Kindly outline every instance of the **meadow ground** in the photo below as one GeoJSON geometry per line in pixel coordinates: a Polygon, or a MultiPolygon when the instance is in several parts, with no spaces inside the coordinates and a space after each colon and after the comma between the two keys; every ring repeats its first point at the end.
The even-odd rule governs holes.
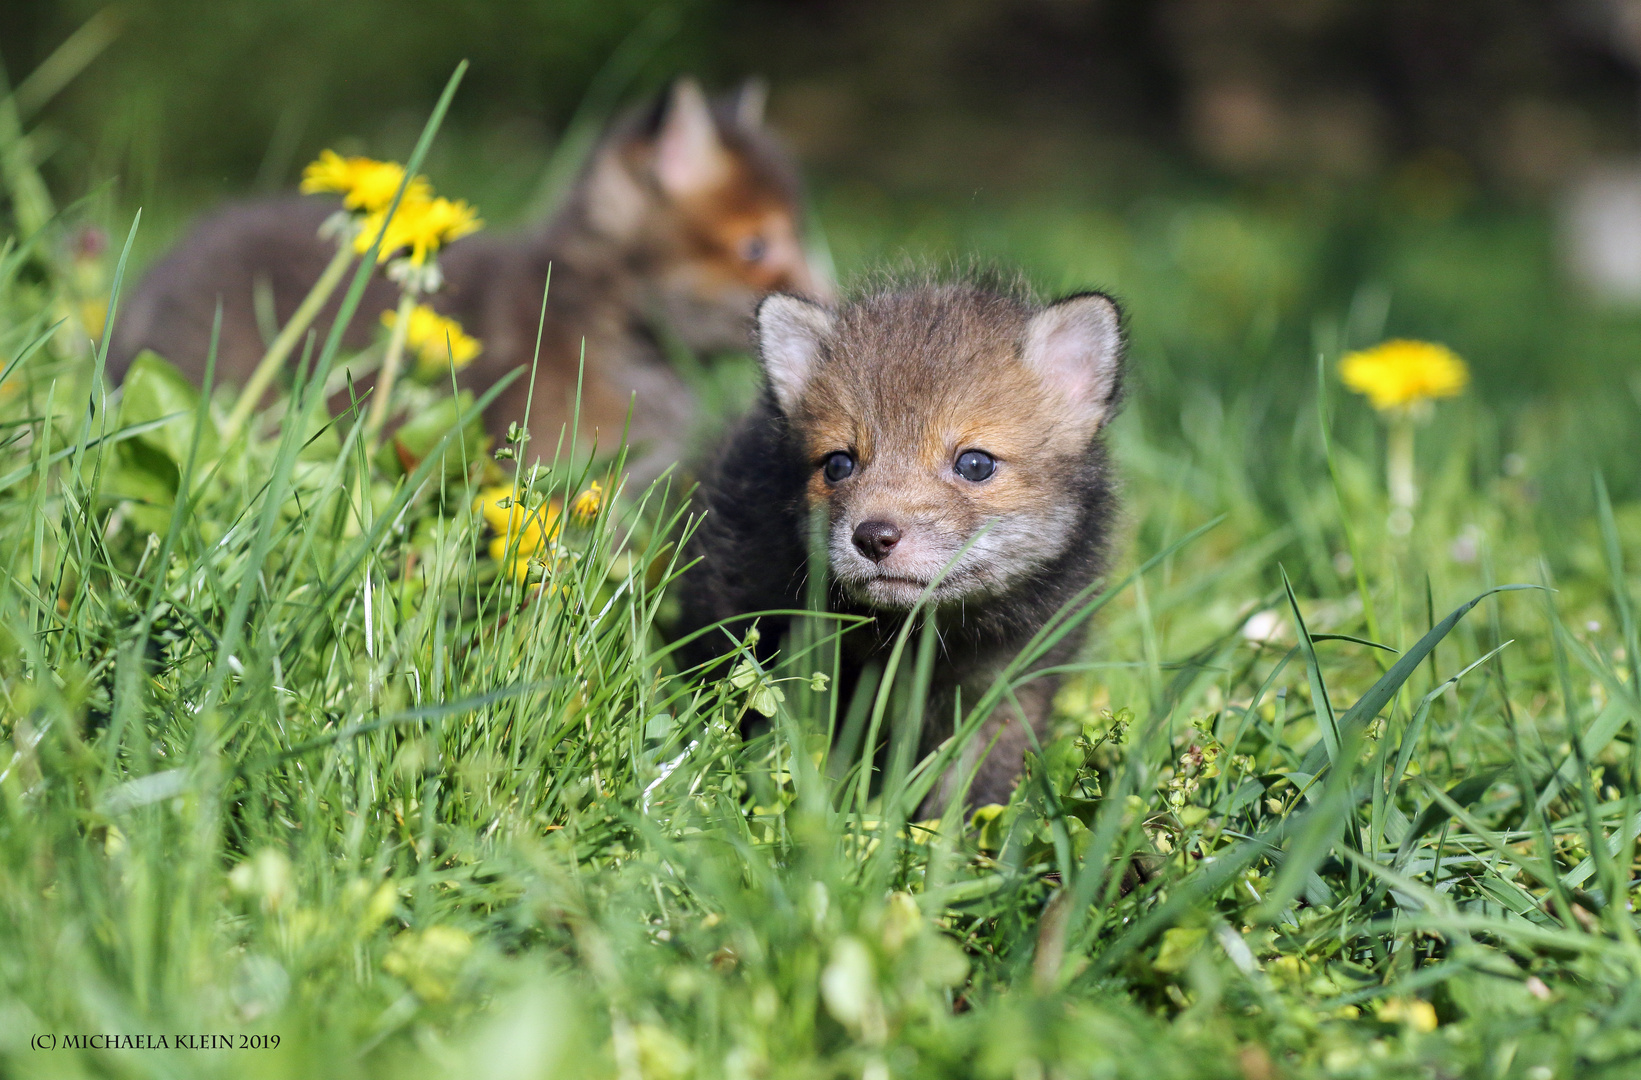
{"type": "MultiPolygon", "coordinates": [[[[887,257],[988,252],[1022,263],[1048,289],[1105,284],[1130,302],[1135,393],[1112,435],[1125,482],[1124,555],[1106,590],[1077,612],[1096,632],[1013,801],[974,820],[908,821],[936,765],[897,754],[916,693],[835,701],[822,619],[775,665],[706,684],[672,668],[662,632],[686,518],[678,485],[574,502],[609,472],[567,463],[529,475],[527,503],[555,516],[552,541],[522,581],[473,499],[512,471],[489,457],[435,382],[400,389],[424,417],[407,454],[371,454],[360,431],[287,394],[235,442],[220,430],[233,395],[204,399],[157,362],[141,364],[112,409],[101,408],[96,359],[57,320],[77,318],[75,264],[20,236],[0,256],[0,1071],[15,1076],[963,1077],[1624,1077],[1641,1073],[1641,945],[1633,912],[1641,797],[1636,568],[1641,566],[1638,323],[1585,308],[1557,286],[1541,215],[1406,187],[1342,195],[1181,190],[1113,208],[1070,187],[1014,203],[889,201],[866,187],[822,186],[817,208],[844,276],[887,257]],[[1395,515],[1386,493],[1383,425],[1336,377],[1341,354],[1393,334],[1445,339],[1470,360],[1476,383],[1417,431],[1418,506],[1395,515]],[[890,746],[875,778],[828,745],[834,728],[890,746]]],[[[726,404],[749,393],[746,363],[696,372],[726,404]]],[[[317,381],[341,358],[323,346],[309,358],[317,381]]]]}

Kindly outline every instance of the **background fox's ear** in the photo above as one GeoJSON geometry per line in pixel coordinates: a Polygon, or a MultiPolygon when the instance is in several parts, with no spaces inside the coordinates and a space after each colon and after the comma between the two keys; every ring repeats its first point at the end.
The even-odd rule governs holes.
{"type": "Polygon", "coordinates": [[[824,339],[832,330],[833,314],[825,308],[792,295],[776,293],[766,297],[757,308],[756,319],[759,356],[781,412],[790,414],[812,376],[824,339]]]}
{"type": "Polygon", "coordinates": [[[655,172],[662,189],[674,198],[691,196],[721,184],[730,166],[729,155],[722,143],[706,97],[699,84],[693,78],[682,77],[673,84],[655,139],[655,172]]]}
{"type": "Polygon", "coordinates": [[[1054,389],[1063,395],[1089,425],[1091,434],[1111,418],[1116,409],[1121,387],[1123,341],[1119,308],[1109,297],[1095,293],[1077,295],[1055,303],[1030,319],[1022,359],[1054,389]]]}
{"type": "Polygon", "coordinates": [[[734,110],[736,123],[744,130],[755,130],[762,127],[768,95],[768,85],[762,78],[754,76],[746,80],[736,93],[734,110]]]}

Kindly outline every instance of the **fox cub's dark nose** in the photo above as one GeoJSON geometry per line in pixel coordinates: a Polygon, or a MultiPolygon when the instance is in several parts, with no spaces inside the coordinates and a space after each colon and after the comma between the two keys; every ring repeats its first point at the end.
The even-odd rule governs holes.
{"type": "Polygon", "coordinates": [[[853,542],[863,555],[875,562],[880,562],[887,557],[901,538],[901,531],[893,524],[882,521],[867,521],[859,524],[853,532],[853,542]]]}

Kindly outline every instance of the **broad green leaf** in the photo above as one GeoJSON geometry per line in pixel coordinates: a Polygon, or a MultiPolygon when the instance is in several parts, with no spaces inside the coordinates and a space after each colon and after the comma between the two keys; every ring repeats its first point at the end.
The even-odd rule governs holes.
{"type": "MultiPolygon", "coordinates": [[[[117,427],[122,429],[168,417],[167,422],[133,438],[130,443],[151,448],[164,456],[178,472],[185,462],[193,439],[199,400],[199,390],[170,363],[154,352],[145,350],[134,359],[124,380],[117,427]]],[[[212,425],[207,425],[200,435],[199,457],[203,461],[215,460],[220,448],[217,434],[212,425]]]]}
{"type": "Polygon", "coordinates": [[[1207,929],[1199,927],[1174,927],[1163,932],[1161,945],[1157,958],[1152,966],[1156,970],[1168,973],[1176,973],[1184,970],[1191,958],[1200,948],[1207,938],[1207,929]]]}
{"type": "MultiPolygon", "coordinates": [[[[459,424],[461,416],[472,408],[473,398],[471,392],[463,391],[456,396],[442,398],[395,430],[378,451],[375,463],[389,476],[403,475],[411,471],[437,447],[446,434],[459,424]]],[[[475,417],[461,432],[460,443],[453,443],[443,450],[443,476],[456,476],[486,453],[491,441],[485,431],[481,417],[475,417]]]]}

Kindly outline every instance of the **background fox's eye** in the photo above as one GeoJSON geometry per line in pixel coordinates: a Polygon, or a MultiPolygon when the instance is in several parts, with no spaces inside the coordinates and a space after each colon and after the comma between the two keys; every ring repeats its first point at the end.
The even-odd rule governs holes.
{"type": "Polygon", "coordinates": [[[739,246],[739,251],[742,258],[749,262],[758,262],[763,260],[768,252],[768,242],[760,235],[753,235],[742,240],[739,246]]]}
{"type": "Polygon", "coordinates": [[[828,482],[837,483],[851,475],[855,467],[855,461],[851,454],[844,452],[835,452],[827,457],[823,464],[823,472],[828,482]]]}
{"type": "Polygon", "coordinates": [[[954,469],[959,476],[972,482],[979,482],[987,479],[995,472],[996,462],[992,456],[982,451],[969,450],[960,454],[955,462],[954,469]]]}

